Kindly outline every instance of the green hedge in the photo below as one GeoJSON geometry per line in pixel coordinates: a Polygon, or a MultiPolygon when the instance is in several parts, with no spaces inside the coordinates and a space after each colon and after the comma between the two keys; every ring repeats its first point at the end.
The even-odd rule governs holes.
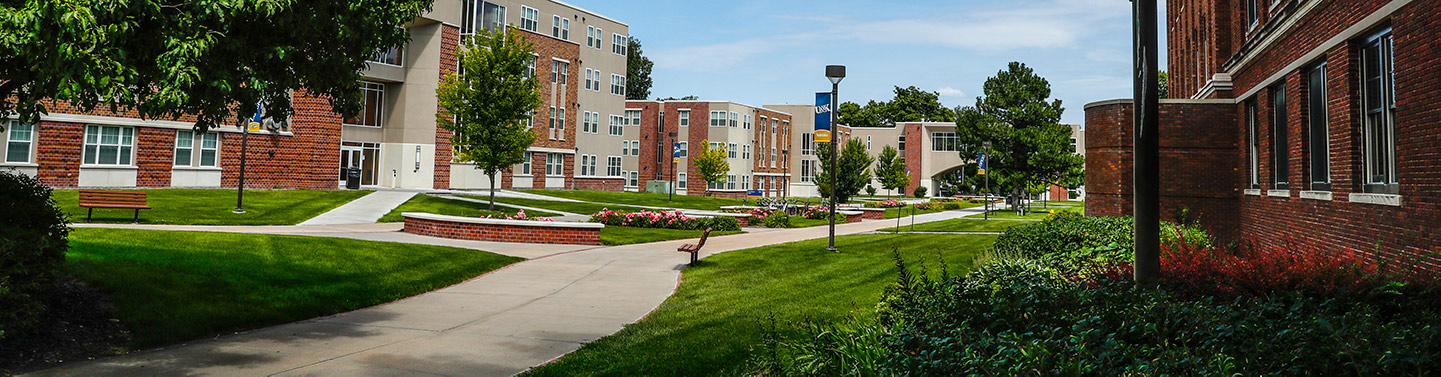
{"type": "MultiPolygon", "coordinates": [[[[1115,262],[1132,260],[1134,222],[1131,217],[1087,217],[1061,212],[1044,221],[1029,225],[1010,228],[996,240],[993,250],[998,255],[1042,260],[1055,267],[1081,269],[1093,264],[1109,264],[1115,262]]],[[[1199,227],[1162,222],[1161,238],[1162,244],[1171,245],[1186,244],[1205,247],[1212,244],[1211,236],[1199,227]]]]}
{"type": "Polygon", "coordinates": [[[67,248],[68,223],[64,215],[51,198],[51,190],[32,178],[22,174],[0,171],[0,224],[0,275],[0,338],[10,337],[27,331],[45,314],[55,275],[64,262],[67,248]]]}

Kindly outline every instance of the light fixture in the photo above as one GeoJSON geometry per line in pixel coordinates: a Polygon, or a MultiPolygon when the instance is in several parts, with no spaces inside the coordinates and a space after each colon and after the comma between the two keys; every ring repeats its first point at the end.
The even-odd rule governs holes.
{"type": "Polygon", "coordinates": [[[842,65],[826,65],[826,71],[825,75],[830,81],[833,85],[837,85],[845,78],[846,74],[846,67],[842,65]]]}

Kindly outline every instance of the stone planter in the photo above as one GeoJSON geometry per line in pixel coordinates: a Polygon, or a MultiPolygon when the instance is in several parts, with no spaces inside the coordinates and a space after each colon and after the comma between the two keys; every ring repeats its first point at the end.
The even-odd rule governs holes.
{"type": "Polygon", "coordinates": [[[406,212],[402,214],[405,219],[403,232],[432,237],[481,241],[551,244],[601,245],[600,232],[606,225],[595,223],[557,222],[492,219],[439,215],[427,213],[406,212]]]}

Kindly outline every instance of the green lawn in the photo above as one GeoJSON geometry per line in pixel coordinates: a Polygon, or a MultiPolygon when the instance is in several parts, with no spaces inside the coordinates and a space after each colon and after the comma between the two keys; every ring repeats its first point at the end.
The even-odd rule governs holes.
{"type": "Polygon", "coordinates": [[[917,209],[913,211],[910,207],[902,208],[891,208],[886,210],[885,214],[885,218],[892,219],[899,217],[904,217],[908,216],[942,212],[939,205],[927,210],[917,209]]]}
{"type": "Polygon", "coordinates": [[[529,193],[565,198],[595,203],[605,203],[689,209],[719,210],[721,206],[735,206],[742,205],[742,200],[716,197],[677,195],[673,197],[674,203],[668,202],[669,195],[656,193],[624,192],[592,191],[582,190],[520,190],[529,193]]]}
{"type": "Polygon", "coordinates": [[[135,348],[146,348],[328,315],[389,302],[455,284],[522,259],[468,249],[316,237],[81,228],[72,231],[65,270],[106,292],[115,305],[116,314],[133,334],[135,348]]]}
{"type": "MultiPolygon", "coordinates": [[[[482,217],[486,215],[498,215],[502,213],[506,215],[515,215],[519,209],[502,206],[497,202],[496,211],[489,211],[487,203],[477,203],[460,200],[450,199],[428,195],[417,195],[381,218],[379,222],[403,222],[402,212],[423,212],[443,215],[473,217],[482,217]]],[[[557,216],[557,214],[540,211],[527,211],[527,217],[546,217],[557,216]]]]}
{"type": "Polygon", "coordinates": [[[1008,209],[1004,210],[992,210],[989,215],[991,218],[1010,219],[1023,219],[1040,220],[1044,219],[1053,211],[1059,212],[1064,211],[1079,213],[1085,212],[1080,209],[1055,208],[1045,209],[1038,207],[1033,207],[1031,211],[1022,215],[1018,215],[1014,212],[1008,209]]]}
{"type": "MultiPolygon", "coordinates": [[[[503,198],[497,197],[495,202],[500,203],[545,209],[549,210],[574,213],[584,215],[591,215],[604,209],[633,212],[644,211],[652,210],[650,209],[637,207],[630,207],[617,205],[601,204],[586,202],[568,202],[545,200],[513,198],[503,198]]],[[[489,197],[477,196],[471,196],[461,195],[465,197],[479,199],[486,199],[489,197]]]]}
{"type": "Polygon", "coordinates": [[[703,259],[698,265],[684,270],[683,283],[675,294],[645,318],[613,335],[588,344],[555,362],[528,372],[527,376],[725,376],[742,374],[753,347],[760,347],[761,327],[771,314],[783,329],[790,321],[835,319],[850,314],[862,316],[872,313],[884,287],[896,281],[896,268],[891,256],[894,247],[916,268],[923,263],[935,274],[939,268],[937,257],[946,259],[951,275],[968,271],[976,253],[990,248],[996,236],[974,235],[857,235],[838,237],[839,254],[826,251],[826,238],[723,253],[703,259]]]}
{"type": "MultiPolygon", "coordinates": [[[[976,218],[963,218],[915,224],[914,226],[905,222],[899,227],[901,232],[915,231],[920,232],[1000,232],[1015,226],[1030,224],[1033,222],[1009,220],[993,220],[989,221],[976,218]]],[[[880,229],[878,232],[894,232],[896,228],[880,229]]]]}
{"type": "MultiPolygon", "coordinates": [[[[703,234],[704,230],[688,230],[641,228],[622,226],[606,226],[601,232],[600,236],[603,244],[610,246],[645,243],[681,239],[699,239],[703,234]]],[[[712,231],[711,237],[744,233],[740,231],[712,231]]]]}
{"type": "MultiPolygon", "coordinates": [[[[152,209],[140,211],[139,222],[148,224],[211,225],[294,225],[372,192],[355,190],[326,191],[308,190],[246,190],[244,196],[246,213],[238,214],[232,212],[236,206],[236,189],[150,189],[124,191],[143,191],[147,193],[147,203],[152,209]]],[[[87,209],[78,206],[78,190],[54,190],[52,197],[73,222],[86,222],[87,209]]],[[[134,215],[134,210],[118,209],[94,209],[93,223],[130,223],[134,215]]]]}

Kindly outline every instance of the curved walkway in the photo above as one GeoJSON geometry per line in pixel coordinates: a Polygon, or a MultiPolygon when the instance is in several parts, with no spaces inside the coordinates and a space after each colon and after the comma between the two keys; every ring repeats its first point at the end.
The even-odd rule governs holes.
{"type": "MultiPolygon", "coordinates": [[[[535,247],[501,243],[469,244],[488,251],[533,258],[447,288],[387,304],[346,313],[94,361],[77,363],[35,373],[44,376],[168,375],[300,376],[313,375],[420,376],[511,376],[564,355],[643,318],[674,292],[687,257],[673,250],[688,240],[610,247],[539,245],[535,247]]],[[[305,227],[193,227],[119,226],[131,228],[249,232],[365,238],[408,237],[393,230],[394,223],[355,226],[305,227]]],[[[757,231],[740,236],[721,236],[708,241],[702,255],[826,236],[826,227],[757,231]]],[[[859,234],[894,225],[888,220],[837,225],[837,234],[859,234]]],[[[919,215],[916,222],[928,222],[979,214],[978,209],[919,215]]],[[[417,236],[397,241],[454,245],[451,241],[417,236]]]]}

